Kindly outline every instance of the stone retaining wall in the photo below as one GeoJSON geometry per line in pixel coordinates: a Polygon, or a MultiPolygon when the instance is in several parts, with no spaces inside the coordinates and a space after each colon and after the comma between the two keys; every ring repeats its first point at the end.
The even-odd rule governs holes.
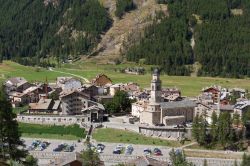
{"type": "Polygon", "coordinates": [[[187,129],[181,128],[166,127],[148,126],[139,126],[139,132],[147,136],[151,136],[155,137],[173,139],[181,139],[183,137],[190,139],[191,139],[191,133],[192,133],[190,128],[185,128],[187,129]]]}
{"type": "Polygon", "coordinates": [[[16,119],[17,119],[18,122],[29,123],[36,124],[40,124],[57,125],[70,125],[77,124],[81,125],[81,123],[85,121],[86,117],[84,116],[64,116],[56,115],[58,116],[52,115],[18,115],[16,119]]]}

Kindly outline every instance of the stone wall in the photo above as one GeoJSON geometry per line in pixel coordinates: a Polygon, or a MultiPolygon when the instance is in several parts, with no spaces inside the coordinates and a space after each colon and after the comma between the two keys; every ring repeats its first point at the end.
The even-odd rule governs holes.
{"type": "Polygon", "coordinates": [[[81,124],[83,122],[87,122],[88,120],[86,116],[64,116],[56,115],[58,116],[52,115],[18,115],[16,119],[17,119],[18,122],[28,123],[37,124],[57,125],[66,125],[81,124]]]}
{"type": "Polygon", "coordinates": [[[183,137],[190,139],[191,139],[192,135],[191,134],[191,129],[178,128],[168,127],[160,127],[154,126],[156,127],[146,126],[140,126],[139,128],[139,132],[144,135],[147,136],[157,137],[161,138],[172,139],[181,139],[183,137]]]}

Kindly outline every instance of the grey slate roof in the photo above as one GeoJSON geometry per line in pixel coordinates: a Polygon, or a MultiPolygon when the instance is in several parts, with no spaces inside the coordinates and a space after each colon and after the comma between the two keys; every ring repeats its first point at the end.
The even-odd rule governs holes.
{"type": "Polygon", "coordinates": [[[167,162],[163,161],[159,161],[156,159],[146,156],[141,156],[137,158],[138,159],[131,160],[127,162],[128,165],[143,166],[168,166],[169,164],[167,162]]]}
{"type": "Polygon", "coordinates": [[[161,107],[161,109],[167,109],[180,108],[191,107],[195,107],[196,105],[196,103],[190,100],[182,100],[182,101],[166,102],[164,102],[160,103],[161,107]]]}

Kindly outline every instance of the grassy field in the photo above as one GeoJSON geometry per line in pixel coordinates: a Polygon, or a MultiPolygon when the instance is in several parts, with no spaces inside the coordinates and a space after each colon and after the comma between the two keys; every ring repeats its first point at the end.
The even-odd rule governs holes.
{"type": "Polygon", "coordinates": [[[24,112],[28,110],[28,105],[25,105],[27,106],[13,108],[13,112],[16,114],[18,114],[24,112]]]}
{"type": "MultiPolygon", "coordinates": [[[[142,66],[146,68],[147,74],[143,75],[130,75],[118,72],[115,72],[119,69],[123,69],[127,67],[131,67],[136,66],[136,64],[130,63],[126,64],[114,65],[101,65],[90,63],[77,62],[73,64],[66,64],[61,67],[54,70],[56,70],[69,73],[78,75],[91,79],[95,77],[98,73],[104,73],[112,79],[114,83],[118,83],[133,82],[138,83],[142,88],[146,88],[150,86],[151,77],[150,68],[153,66],[142,66]]],[[[176,87],[182,90],[182,95],[187,96],[197,96],[200,92],[203,87],[214,85],[219,85],[225,87],[239,87],[244,88],[250,90],[250,79],[239,79],[225,78],[199,77],[177,76],[172,76],[162,75],[161,78],[163,87],[176,87]]],[[[56,77],[61,76],[69,76],[71,75],[53,72],[45,69],[39,69],[32,67],[28,67],[20,65],[10,61],[4,61],[4,63],[0,65],[0,80],[15,76],[21,76],[25,78],[30,81],[45,81],[47,77],[50,82],[55,81],[56,77]]]]}
{"type": "Polygon", "coordinates": [[[189,150],[184,150],[184,152],[186,156],[187,157],[191,157],[208,158],[213,158],[230,159],[242,159],[242,154],[228,153],[222,152],[218,152],[210,151],[212,152],[207,151],[203,151],[189,150]]]}
{"type": "Polygon", "coordinates": [[[47,125],[31,124],[23,123],[19,123],[19,127],[23,137],[40,138],[60,139],[80,139],[85,137],[86,136],[84,130],[84,129],[79,128],[79,126],[78,125],[68,126],[61,126],[47,125]]]}
{"type": "Polygon", "coordinates": [[[80,138],[73,135],[63,135],[63,136],[56,134],[45,134],[47,133],[39,134],[24,133],[23,132],[22,137],[31,138],[38,138],[49,139],[64,140],[76,140],[80,139],[80,138]]]}
{"type": "Polygon", "coordinates": [[[217,145],[210,148],[208,148],[201,146],[197,144],[194,145],[192,145],[185,148],[190,149],[205,150],[224,150],[224,149],[221,145],[217,145]]]}
{"type": "Polygon", "coordinates": [[[167,146],[174,147],[178,147],[182,145],[179,142],[175,141],[170,141],[157,138],[147,137],[134,132],[127,131],[123,130],[106,128],[101,128],[103,129],[98,129],[94,131],[93,135],[93,139],[100,142],[104,142],[121,143],[135,144],[150,145],[167,146]],[[113,133],[111,134],[106,134],[108,133],[113,133]]]}

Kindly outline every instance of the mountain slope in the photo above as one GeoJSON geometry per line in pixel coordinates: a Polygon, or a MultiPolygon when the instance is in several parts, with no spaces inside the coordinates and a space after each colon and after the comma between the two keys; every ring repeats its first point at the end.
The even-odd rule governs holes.
{"type": "Polygon", "coordinates": [[[161,2],[168,2],[169,18],[162,18],[160,23],[155,22],[154,24],[146,29],[145,34],[139,41],[127,50],[126,55],[129,61],[139,62],[141,59],[147,64],[155,64],[160,66],[164,72],[170,75],[190,75],[192,71],[198,75],[211,76],[234,77],[243,78],[250,75],[250,16],[250,0],[208,0],[176,0],[172,1],[166,0],[161,0],[161,2]],[[194,65],[195,61],[199,64],[198,68],[194,65]],[[235,14],[235,11],[241,11],[240,14],[235,14]]]}
{"type": "Polygon", "coordinates": [[[132,44],[131,40],[135,41],[139,39],[141,34],[145,27],[149,26],[152,22],[156,15],[156,13],[161,11],[165,13],[166,17],[168,15],[167,6],[162,4],[157,4],[155,0],[137,0],[133,2],[137,5],[137,9],[129,12],[124,15],[121,19],[117,18],[114,14],[115,10],[116,2],[115,0],[103,0],[102,3],[110,9],[110,14],[114,20],[111,28],[103,35],[101,40],[96,49],[95,48],[90,56],[92,55],[91,60],[97,61],[99,62],[106,63],[109,61],[113,61],[121,58],[122,53],[132,44]]]}
{"type": "Polygon", "coordinates": [[[14,0],[0,0],[1,5],[0,8],[0,16],[1,20],[0,27],[0,55],[7,59],[13,59],[19,62],[27,65],[40,64],[40,59],[48,57],[58,57],[58,60],[63,60],[69,58],[76,58],[83,54],[88,53],[99,42],[100,34],[106,31],[111,26],[111,20],[105,8],[96,0],[47,0],[43,1],[39,0],[22,0],[18,1],[14,0]]]}

